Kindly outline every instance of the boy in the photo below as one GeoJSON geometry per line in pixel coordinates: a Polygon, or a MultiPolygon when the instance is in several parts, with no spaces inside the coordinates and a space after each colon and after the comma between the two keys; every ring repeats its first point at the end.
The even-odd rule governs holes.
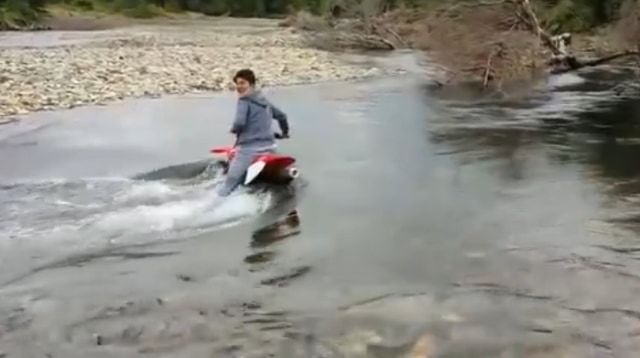
{"type": "Polygon", "coordinates": [[[275,139],[289,138],[289,127],[286,114],[269,102],[263,94],[255,88],[256,79],[252,69],[241,69],[233,78],[239,98],[237,104],[236,114],[230,132],[236,135],[236,152],[229,166],[227,176],[224,182],[217,190],[218,195],[222,197],[227,196],[242,183],[243,176],[255,157],[261,154],[275,151],[275,139]],[[273,134],[271,127],[273,119],[277,120],[282,134],[273,134]]]}

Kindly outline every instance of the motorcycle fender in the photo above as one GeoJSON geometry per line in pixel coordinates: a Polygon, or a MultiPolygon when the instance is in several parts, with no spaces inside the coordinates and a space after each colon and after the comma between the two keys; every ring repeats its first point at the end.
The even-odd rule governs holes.
{"type": "Polygon", "coordinates": [[[266,165],[266,162],[262,160],[257,160],[248,168],[246,172],[244,184],[247,185],[251,183],[262,171],[266,165]]]}

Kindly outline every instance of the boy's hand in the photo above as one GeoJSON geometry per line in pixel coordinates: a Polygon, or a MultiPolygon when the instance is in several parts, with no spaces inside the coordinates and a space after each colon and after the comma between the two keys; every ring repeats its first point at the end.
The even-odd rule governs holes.
{"type": "Polygon", "coordinates": [[[275,138],[278,139],[284,139],[289,138],[289,134],[287,133],[275,133],[275,138]]]}

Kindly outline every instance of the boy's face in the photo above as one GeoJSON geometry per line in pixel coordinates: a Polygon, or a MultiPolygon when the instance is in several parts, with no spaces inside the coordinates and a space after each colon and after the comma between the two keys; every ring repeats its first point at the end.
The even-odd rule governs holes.
{"type": "Polygon", "coordinates": [[[251,87],[250,83],[246,80],[242,78],[237,78],[235,82],[236,92],[237,90],[238,95],[242,96],[248,93],[251,87]]]}

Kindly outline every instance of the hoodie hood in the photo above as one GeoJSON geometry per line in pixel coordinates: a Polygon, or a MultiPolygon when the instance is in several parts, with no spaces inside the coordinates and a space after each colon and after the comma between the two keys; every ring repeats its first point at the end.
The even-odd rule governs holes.
{"type": "Polygon", "coordinates": [[[241,99],[249,101],[253,103],[262,107],[267,107],[269,103],[265,96],[264,96],[260,90],[252,90],[250,93],[242,97],[241,98],[241,99]]]}

